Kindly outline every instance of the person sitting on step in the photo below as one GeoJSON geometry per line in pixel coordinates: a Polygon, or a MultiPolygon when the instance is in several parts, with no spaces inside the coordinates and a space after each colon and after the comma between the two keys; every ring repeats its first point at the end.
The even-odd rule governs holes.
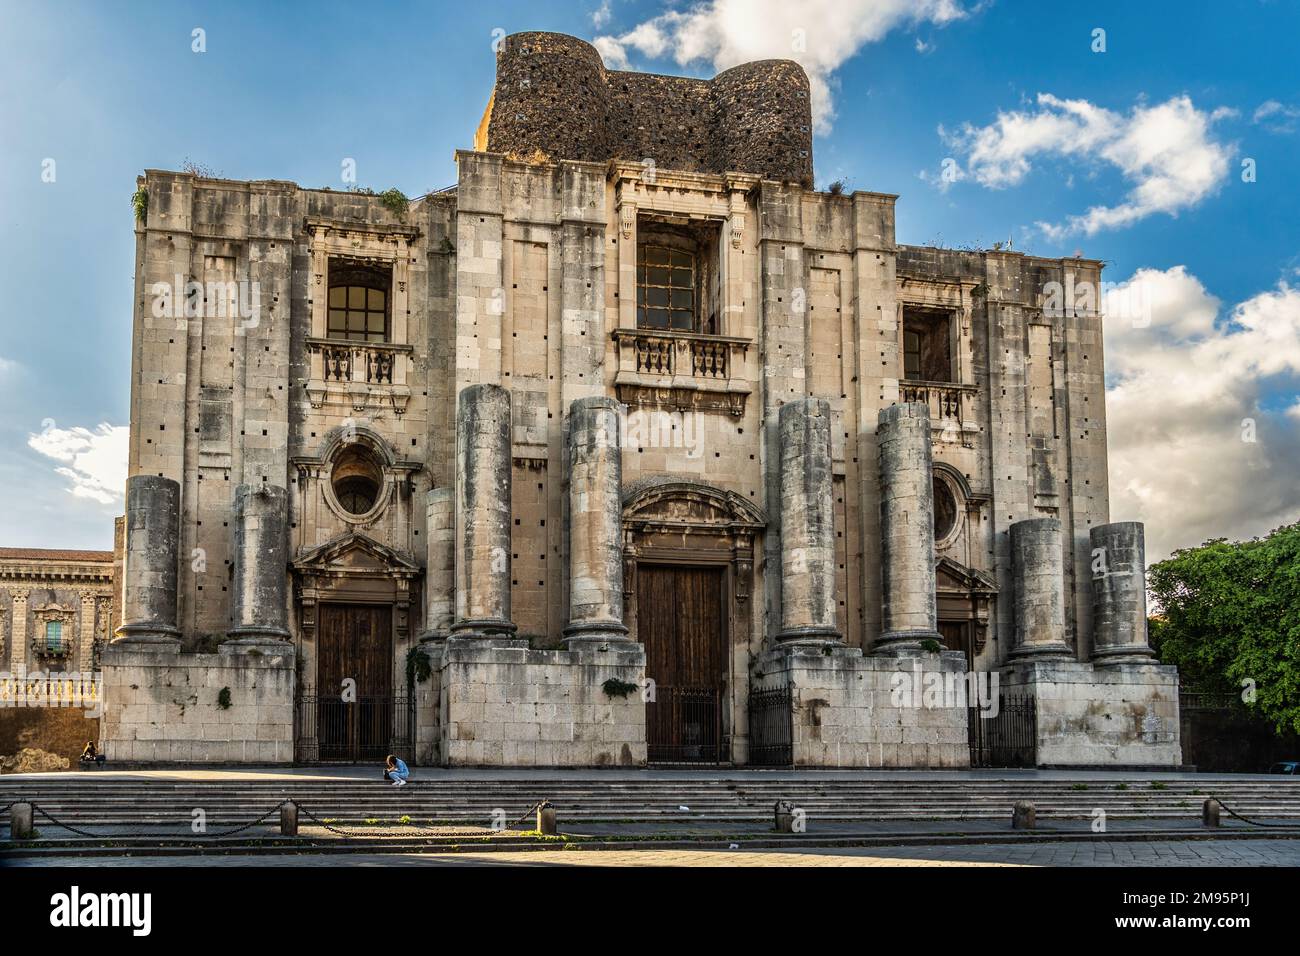
{"type": "Polygon", "coordinates": [[[93,741],[87,741],[80,758],[80,762],[85,763],[91,763],[95,765],[102,766],[106,760],[106,756],[98,752],[96,745],[93,741]]]}
{"type": "Polygon", "coordinates": [[[390,754],[386,757],[384,774],[386,779],[391,779],[394,787],[401,787],[407,785],[410,772],[408,766],[399,758],[394,755],[390,754]]]}

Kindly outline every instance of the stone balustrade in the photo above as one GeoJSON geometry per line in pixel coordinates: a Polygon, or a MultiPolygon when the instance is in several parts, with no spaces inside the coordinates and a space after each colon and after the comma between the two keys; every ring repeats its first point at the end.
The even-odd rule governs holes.
{"type": "Polygon", "coordinates": [[[753,341],[744,338],[673,331],[623,328],[613,332],[619,357],[616,381],[620,401],[630,405],[650,405],[684,410],[723,411],[738,417],[743,413],[745,402],[751,390],[749,384],[742,379],[743,361],[753,341]]]}

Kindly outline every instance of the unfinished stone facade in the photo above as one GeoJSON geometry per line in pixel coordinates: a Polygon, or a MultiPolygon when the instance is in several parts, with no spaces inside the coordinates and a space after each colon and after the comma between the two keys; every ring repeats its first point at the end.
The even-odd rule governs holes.
{"type": "MultiPolygon", "coordinates": [[[[372,195],[147,170],[148,217],[138,222],[125,619],[119,633],[123,667],[211,690],[205,668],[251,668],[237,715],[195,721],[131,680],[113,681],[107,707],[135,708],[106,742],[138,755],[154,746],[140,723],[191,728],[168,759],[365,759],[398,748],[427,763],[573,765],[771,761],[807,766],[961,766],[968,762],[965,702],[925,708],[906,693],[921,672],[948,678],[1014,666],[1020,643],[1016,610],[1041,604],[1016,555],[1046,555],[1055,587],[1032,641],[1091,672],[1091,660],[1140,653],[1128,583],[1117,582],[1097,606],[1126,636],[1094,627],[1094,531],[1109,522],[1098,261],[901,246],[894,241],[894,195],[813,191],[807,78],[792,62],[750,64],[706,82],[611,72],[582,41],[547,33],[508,37],[477,150],[459,152],[457,186],[398,207],[372,195]],[[1014,525],[1044,518],[1055,531],[1017,551],[1014,525]],[[172,511],[178,501],[173,549],[158,545],[172,511]],[[251,751],[238,734],[266,716],[251,751]],[[229,747],[196,746],[210,734],[229,747]]],[[[1141,692],[1165,705],[1177,678],[1159,667],[1141,692]]],[[[1043,679],[1025,670],[1016,686],[1032,696],[1043,679]]],[[[1145,730],[1115,746],[1143,747],[1145,730]]],[[[1101,745],[1087,761],[1117,758],[1101,745]]],[[[1118,564],[1136,574],[1133,549],[1118,564]]]]}

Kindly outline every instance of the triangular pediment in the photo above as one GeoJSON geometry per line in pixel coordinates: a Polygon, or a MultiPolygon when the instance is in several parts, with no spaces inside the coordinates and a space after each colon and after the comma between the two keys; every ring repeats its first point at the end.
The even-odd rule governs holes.
{"type": "Polygon", "coordinates": [[[318,573],[361,574],[375,574],[411,576],[421,573],[421,567],[404,554],[377,542],[365,535],[354,531],[305,552],[293,564],[298,571],[318,573]]]}
{"type": "Polygon", "coordinates": [[[631,524],[641,524],[705,528],[758,530],[766,526],[766,518],[758,508],[735,492],[695,482],[676,480],[651,479],[636,486],[625,498],[624,519],[631,524]]]}
{"type": "Polygon", "coordinates": [[[996,580],[987,572],[977,569],[970,568],[950,558],[941,557],[936,565],[936,583],[939,591],[957,591],[996,594],[998,590],[996,580]]]}

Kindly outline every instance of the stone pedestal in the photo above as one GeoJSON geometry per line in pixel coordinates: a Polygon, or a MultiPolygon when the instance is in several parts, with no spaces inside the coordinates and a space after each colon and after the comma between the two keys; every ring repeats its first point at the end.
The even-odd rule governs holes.
{"type": "Polygon", "coordinates": [[[778,641],[816,644],[841,641],[836,612],[833,485],[831,442],[831,410],[827,401],[809,398],[786,403],[779,412],[780,459],[781,573],[782,615],[778,641]]]}
{"type": "Polygon", "coordinates": [[[1064,557],[1061,524],[1057,518],[1046,517],[1018,521],[1010,526],[1013,585],[1014,636],[1011,654],[1015,658],[1038,657],[1072,658],[1072,652],[1065,639],[1064,576],[1064,557]]]}
{"type": "Polygon", "coordinates": [[[179,648],[179,630],[177,626],[178,594],[178,560],[180,512],[180,485],[172,479],[150,475],[138,475],[128,479],[126,497],[126,544],[125,548],[122,623],[116,630],[116,642],[171,645],[179,648]]]}
{"type": "Polygon", "coordinates": [[[1130,661],[1143,662],[1154,656],[1148,642],[1146,601],[1144,527],[1141,522],[1118,522],[1093,527],[1090,531],[1092,577],[1093,643],[1093,662],[1102,665],[1130,661]]]}
{"type": "Polygon", "coordinates": [[[1001,671],[1000,689],[1006,697],[1033,697],[1036,711],[1036,764],[1041,767],[1147,767],[1176,768],[1182,764],[1177,669],[1170,665],[1126,661],[1103,667],[1073,660],[1032,657],[1016,659],[1001,671]]]}
{"type": "Polygon", "coordinates": [[[232,626],[227,644],[251,646],[289,640],[288,614],[288,491],[284,488],[267,484],[241,485],[236,489],[233,513],[234,533],[234,572],[232,586],[232,626]]]}
{"type": "Polygon", "coordinates": [[[569,622],[564,631],[567,642],[628,640],[628,630],[623,621],[624,594],[623,589],[620,406],[612,397],[590,397],[576,400],[570,405],[568,447],[569,453],[569,572],[570,594],[569,622]]]}
{"type": "Polygon", "coordinates": [[[509,638],[517,627],[510,621],[511,581],[511,404],[509,391],[495,384],[478,384],[465,387],[458,397],[455,565],[455,620],[450,630],[461,637],[509,638]]]}
{"type": "Polygon", "coordinates": [[[940,641],[937,622],[931,427],[926,403],[903,403],[880,410],[877,432],[881,478],[882,634],[872,653],[915,653],[926,640],[940,641]]]}

